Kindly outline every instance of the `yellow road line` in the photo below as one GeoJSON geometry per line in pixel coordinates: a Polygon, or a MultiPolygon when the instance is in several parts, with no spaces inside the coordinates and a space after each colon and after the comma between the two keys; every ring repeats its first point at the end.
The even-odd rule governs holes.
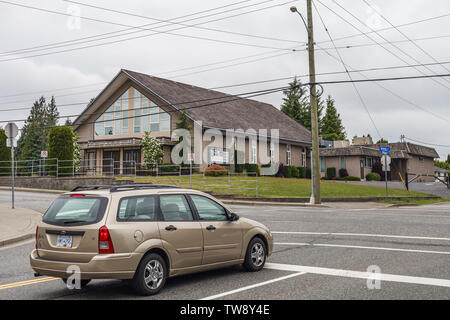
{"type": "Polygon", "coordinates": [[[60,278],[49,277],[45,277],[43,278],[30,280],[12,283],[8,284],[0,285],[0,290],[1,290],[18,287],[30,285],[39,283],[52,281],[60,279],[60,278]]]}

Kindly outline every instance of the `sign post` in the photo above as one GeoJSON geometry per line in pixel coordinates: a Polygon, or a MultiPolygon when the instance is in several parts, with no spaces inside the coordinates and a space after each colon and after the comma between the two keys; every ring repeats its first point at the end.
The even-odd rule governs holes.
{"type": "Polygon", "coordinates": [[[15,208],[14,199],[15,175],[15,157],[14,153],[15,143],[14,139],[18,134],[19,130],[16,124],[14,123],[8,123],[5,128],[5,133],[8,139],[9,143],[11,147],[11,161],[12,187],[12,208],[13,210],[15,208]]]}
{"type": "Polygon", "coordinates": [[[387,178],[388,164],[388,160],[390,149],[390,147],[380,147],[379,149],[381,152],[383,156],[382,158],[384,158],[384,164],[385,178],[386,196],[386,200],[388,200],[388,191],[387,178]]]}
{"type": "Polygon", "coordinates": [[[41,151],[41,159],[42,157],[44,161],[43,170],[43,174],[45,177],[46,169],[45,164],[45,160],[48,156],[48,151],[41,151]]]}

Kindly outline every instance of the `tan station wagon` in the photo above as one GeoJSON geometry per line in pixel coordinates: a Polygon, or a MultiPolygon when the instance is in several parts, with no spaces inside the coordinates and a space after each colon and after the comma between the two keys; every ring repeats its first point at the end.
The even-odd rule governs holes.
{"type": "Polygon", "coordinates": [[[263,268],[267,256],[271,255],[273,244],[272,234],[265,225],[249,219],[241,218],[212,196],[195,190],[178,188],[174,186],[146,184],[134,184],[117,186],[98,186],[78,187],[56,199],[49,208],[38,225],[36,231],[36,247],[32,252],[30,258],[31,266],[36,274],[59,277],[66,281],[72,273],[75,265],[80,271],[81,285],[85,286],[91,279],[130,279],[133,287],[138,294],[149,295],[157,293],[163,288],[167,277],[241,264],[249,271],[258,271],[263,268]]]}

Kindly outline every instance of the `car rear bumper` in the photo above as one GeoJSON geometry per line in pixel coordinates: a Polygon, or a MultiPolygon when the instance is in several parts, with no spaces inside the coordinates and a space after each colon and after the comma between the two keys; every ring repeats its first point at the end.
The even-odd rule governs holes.
{"type": "Polygon", "coordinates": [[[134,275],[136,269],[143,255],[138,253],[122,254],[101,254],[95,256],[87,263],[49,260],[40,258],[36,249],[32,251],[30,258],[30,264],[33,270],[40,275],[67,278],[74,273],[74,270],[79,270],[81,279],[131,279],[134,275]]]}

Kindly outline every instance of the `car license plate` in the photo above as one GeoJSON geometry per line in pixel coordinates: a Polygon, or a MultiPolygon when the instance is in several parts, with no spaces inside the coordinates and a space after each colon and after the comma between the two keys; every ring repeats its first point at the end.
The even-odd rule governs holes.
{"type": "Polygon", "coordinates": [[[72,236],[70,236],[58,235],[57,240],[57,247],[70,248],[72,247],[72,236]]]}

